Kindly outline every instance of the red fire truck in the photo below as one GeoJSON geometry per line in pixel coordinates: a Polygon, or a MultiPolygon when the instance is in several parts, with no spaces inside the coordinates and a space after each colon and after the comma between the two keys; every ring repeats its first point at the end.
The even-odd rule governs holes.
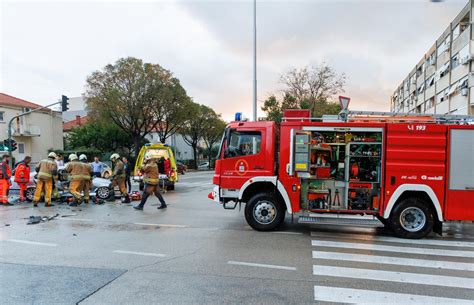
{"type": "Polygon", "coordinates": [[[286,212],[297,216],[300,223],[326,224],[381,225],[390,228],[397,236],[405,238],[421,238],[433,231],[441,234],[443,221],[474,221],[474,135],[473,116],[399,115],[384,113],[345,112],[338,116],[326,116],[320,119],[310,118],[309,112],[304,110],[286,111],[281,125],[268,121],[251,122],[235,121],[227,125],[222,141],[213,179],[215,186],[208,198],[221,203],[227,209],[234,209],[238,204],[245,203],[245,218],[252,228],[262,231],[275,230],[284,221],[286,212]]]}

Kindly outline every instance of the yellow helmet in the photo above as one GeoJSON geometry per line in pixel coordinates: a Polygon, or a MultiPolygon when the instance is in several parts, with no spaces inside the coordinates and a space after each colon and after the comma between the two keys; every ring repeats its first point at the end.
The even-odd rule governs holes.
{"type": "Polygon", "coordinates": [[[57,156],[55,152],[51,152],[48,154],[48,158],[56,158],[57,156]]]}
{"type": "Polygon", "coordinates": [[[87,156],[85,154],[81,154],[79,157],[79,160],[83,161],[84,160],[88,161],[87,160],[87,156]]]}
{"type": "Polygon", "coordinates": [[[78,156],[77,155],[73,153],[74,154],[70,154],[68,158],[70,161],[73,161],[78,159],[78,156]]]}

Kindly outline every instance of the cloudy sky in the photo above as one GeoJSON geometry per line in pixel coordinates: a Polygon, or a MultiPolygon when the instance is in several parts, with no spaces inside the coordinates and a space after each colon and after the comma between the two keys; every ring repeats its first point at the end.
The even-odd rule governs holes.
{"type": "MultiPolygon", "coordinates": [[[[40,104],[55,102],[63,94],[73,97],[83,94],[86,76],[121,57],[134,56],[148,62],[157,63],[172,71],[195,101],[213,107],[227,119],[232,118],[235,111],[242,111],[251,118],[252,100],[252,1],[169,0],[165,1],[14,1],[1,0],[0,5],[0,59],[0,91],[40,104]]],[[[425,0],[331,0],[283,1],[257,0],[258,36],[258,100],[261,104],[270,93],[280,92],[279,75],[293,67],[300,67],[325,61],[339,72],[347,75],[346,95],[352,98],[351,109],[388,110],[390,95],[468,1],[464,0],[448,0],[436,3],[425,0]]]]}

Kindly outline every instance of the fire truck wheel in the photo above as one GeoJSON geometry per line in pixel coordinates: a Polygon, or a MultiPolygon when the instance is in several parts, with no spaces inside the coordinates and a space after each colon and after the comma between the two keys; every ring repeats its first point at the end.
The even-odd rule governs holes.
{"type": "Polygon", "coordinates": [[[434,218],[432,210],[425,201],[418,198],[406,198],[399,203],[394,209],[391,214],[390,221],[390,226],[394,232],[398,237],[414,239],[422,238],[429,234],[432,231],[434,222],[434,218]]]}
{"type": "Polygon", "coordinates": [[[267,193],[261,193],[253,196],[247,203],[245,209],[245,217],[248,224],[254,229],[260,231],[269,231],[274,230],[284,221],[285,215],[285,209],[283,205],[273,194],[267,193]]]}

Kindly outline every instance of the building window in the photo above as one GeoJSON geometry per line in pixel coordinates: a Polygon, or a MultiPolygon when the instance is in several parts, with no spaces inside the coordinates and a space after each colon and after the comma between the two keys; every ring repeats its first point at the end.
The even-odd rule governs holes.
{"type": "Polygon", "coordinates": [[[434,85],[434,80],[435,76],[434,74],[426,80],[426,88],[428,88],[434,85]]]}
{"type": "Polygon", "coordinates": [[[448,62],[446,63],[440,68],[438,72],[439,78],[440,79],[449,73],[450,63],[451,62],[448,62]]]}
{"type": "Polygon", "coordinates": [[[460,58],[459,53],[455,54],[451,59],[451,69],[453,69],[457,67],[458,65],[459,67],[460,62],[460,58]]]}
{"type": "Polygon", "coordinates": [[[421,83],[419,87],[417,89],[417,93],[419,94],[423,93],[425,85],[425,82],[424,82],[422,83],[421,83]]]}
{"type": "Polygon", "coordinates": [[[453,29],[452,34],[453,38],[453,42],[458,36],[459,38],[460,32],[460,24],[459,24],[453,29]]]}
{"type": "Polygon", "coordinates": [[[438,57],[442,54],[449,49],[450,45],[450,35],[448,35],[443,42],[441,42],[437,49],[437,55],[438,57]]]}
{"type": "Polygon", "coordinates": [[[0,122],[4,122],[4,112],[0,112],[0,122]]]}
{"type": "Polygon", "coordinates": [[[439,93],[438,96],[438,100],[437,104],[439,104],[448,100],[449,89],[450,89],[449,87],[439,93]]]}
{"type": "Polygon", "coordinates": [[[24,143],[18,143],[18,153],[20,154],[24,154],[25,152],[25,147],[24,143]]]}
{"type": "Polygon", "coordinates": [[[436,59],[435,52],[434,52],[430,54],[427,60],[427,63],[430,65],[435,65],[436,61],[436,59]]]}
{"type": "Polygon", "coordinates": [[[436,98],[432,97],[427,101],[429,102],[426,102],[426,110],[428,110],[434,107],[435,99],[436,98]]]}
{"type": "Polygon", "coordinates": [[[459,60],[461,64],[463,64],[469,60],[470,53],[469,50],[469,44],[468,44],[460,50],[458,54],[459,56],[459,60]]]}

